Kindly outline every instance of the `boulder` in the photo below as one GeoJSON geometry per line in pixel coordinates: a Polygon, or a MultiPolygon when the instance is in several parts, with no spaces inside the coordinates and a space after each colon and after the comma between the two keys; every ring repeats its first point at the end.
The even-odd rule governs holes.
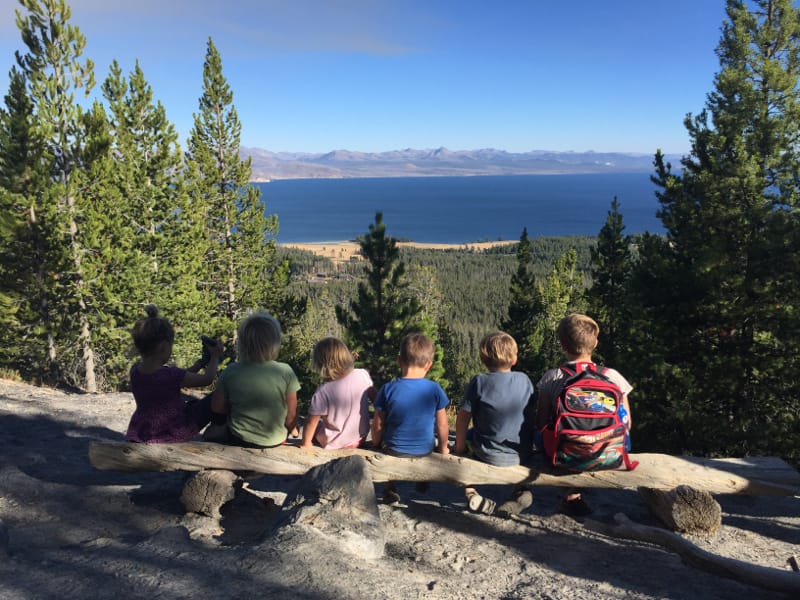
{"type": "Polygon", "coordinates": [[[275,534],[281,542],[296,546],[305,543],[319,544],[324,542],[351,555],[365,559],[375,559],[383,556],[385,543],[385,531],[380,517],[369,465],[363,457],[356,455],[337,459],[310,469],[287,496],[283,505],[284,515],[277,524],[275,534]]]}

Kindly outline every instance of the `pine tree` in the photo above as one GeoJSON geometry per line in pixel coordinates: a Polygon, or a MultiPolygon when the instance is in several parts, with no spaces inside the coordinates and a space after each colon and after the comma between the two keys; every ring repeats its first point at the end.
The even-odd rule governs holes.
{"type": "Polygon", "coordinates": [[[516,251],[517,269],[511,279],[510,290],[511,298],[508,309],[508,314],[501,324],[501,328],[512,336],[518,344],[518,360],[516,368],[532,376],[540,362],[536,359],[537,351],[532,336],[536,327],[534,319],[542,312],[541,297],[537,282],[532,270],[532,248],[527,232],[527,228],[523,228],[516,251]]]}
{"type": "Polygon", "coordinates": [[[591,250],[591,267],[592,285],[589,291],[589,301],[590,311],[599,324],[601,329],[599,351],[604,361],[610,364],[617,364],[621,353],[620,347],[621,341],[624,337],[624,329],[630,321],[630,315],[626,305],[632,258],[630,248],[630,239],[624,233],[625,227],[617,198],[614,197],[605,223],[599,233],[596,247],[591,250]]]}
{"type": "Polygon", "coordinates": [[[35,214],[37,186],[42,184],[41,170],[42,140],[36,136],[33,126],[33,104],[27,93],[27,83],[23,73],[15,67],[10,71],[8,92],[4,98],[5,108],[0,110],[0,279],[2,286],[0,293],[0,309],[3,313],[0,331],[0,365],[31,379],[41,377],[43,343],[36,335],[37,311],[36,299],[40,297],[41,282],[36,277],[39,273],[38,246],[35,242],[35,214]]]}
{"type": "Polygon", "coordinates": [[[205,263],[207,270],[199,289],[214,300],[216,319],[210,325],[213,334],[235,341],[236,324],[248,309],[262,307],[272,311],[282,320],[278,312],[283,305],[283,291],[288,275],[288,265],[277,262],[274,239],[278,225],[276,215],[267,216],[257,187],[250,184],[251,161],[240,159],[241,125],[233,103],[233,94],[223,74],[221,56],[209,38],[203,72],[203,92],[189,137],[186,157],[187,169],[187,187],[192,203],[192,214],[203,219],[205,226],[205,263]]]}
{"type": "Polygon", "coordinates": [[[583,312],[586,306],[583,290],[582,275],[577,269],[577,252],[573,247],[557,259],[546,279],[545,283],[538,290],[539,298],[537,305],[540,311],[532,315],[533,329],[530,337],[532,349],[534,353],[533,369],[534,375],[539,375],[545,370],[563,362],[563,354],[557,334],[557,327],[562,318],[572,312],[583,312]]]}
{"type": "Polygon", "coordinates": [[[81,61],[86,40],[77,27],[68,23],[72,12],[64,0],[19,0],[29,15],[17,14],[17,25],[28,48],[28,54],[17,56],[18,63],[25,75],[34,109],[36,133],[43,141],[47,150],[43,159],[51,181],[40,193],[31,212],[42,260],[38,268],[38,277],[42,287],[38,304],[39,320],[44,330],[47,359],[54,371],[60,370],[59,376],[80,384],[89,392],[96,391],[95,355],[88,309],[89,287],[84,270],[83,219],[85,198],[81,184],[81,170],[83,166],[83,111],[75,101],[75,94],[82,91],[87,97],[94,84],[93,65],[90,60],[81,61]]]}
{"type": "Polygon", "coordinates": [[[667,232],[666,243],[649,241],[636,275],[639,283],[652,283],[654,273],[661,283],[657,290],[636,287],[645,312],[653,316],[652,332],[660,334],[661,357],[681,378],[678,392],[662,394],[670,382],[657,380],[652,373],[643,373],[643,397],[651,404],[645,410],[655,412],[654,403],[663,402],[675,422],[664,427],[680,432],[675,442],[680,450],[708,454],[778,453],[798,457],[800,417],[795,406],[786,400],[800,392],[795,374],[800,358],[800,320],[796,302],[800,273],[800,223],[798,217],[800,150],[797,133],[800,128],[800,13],[791,0],[760,0],[749,2],[730,0],[718,49],[720,68],[703,112],[684,121],[692,143],[690,155],[681,160],[681,172],[673,172],[659,151],[656,155],[654,180],[659,186],[660,216],[667,232]]]}
{"type": "Polygon", "coordinates": [[[182,179],[183,161],[175,127],[167,118],[163,104],[154,101],[153,92],[137,62],[128,79],[123,76],[118,63],[114,61],[102,86],[103,94],[108,104],[116,161],[112,185],[121,197],[130,230],[124,239],[126,267],[116,280],[119,292],[128,300],[120,303],[117,317],[120,322],[130,323],[141,315],[143,304],[156,303],[179,331],[173,352],[177,364],[190,364],[196,357],[199,347],[199,335],[207,333],[205,318],[213,308],[210,298],[199,293],[198,282],[203,276],[202,267],[204,257],[204,221],[196,217],[182,179]]]}
{"type": "Polygon", "coordinates": [[[419,330],[419,319],[421,307],[417,299],[410,293],[405,265],[400,259],[396,240],[387,234],[381,212],[377,212],[374,224],[370,224],[368,234],[360,238],[361,254],[368,263],[366,281],[359,282],[357,296],[346,309],[340,306],[336,307],[337,320],[343,326],[349,347],[358,354],[359,360],[370,373],[377,386],[381,385],[392,378],[397,372],[396,358],[402,338],[409,333],[419,330]]]}

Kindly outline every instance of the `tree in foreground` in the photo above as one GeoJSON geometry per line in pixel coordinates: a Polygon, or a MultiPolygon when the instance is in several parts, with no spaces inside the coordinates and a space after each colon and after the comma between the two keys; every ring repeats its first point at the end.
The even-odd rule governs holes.
{"type": "Polygon", "coordinates": [[[614,197],[604,225],[598,235],[596,247],[591,250],[591,269],[592,285],[588,292],[589,310],[598,323],[601,331],[599,349],[604,361],[611,365],[618,364],[621,353],[620,346],[624,337],[624,331],[630,322],[630,312],[627,308],[628,289],[632,259],[629,237],[624,234],[625,227],[617,198],[614,197]]]}
{"type": "Polygon", "coordinates": [[[86,114],[74,100],[77,93],[88,95],[94,84],[92,61],[82,59],[86,40],[77,27],[70,24],[71,11],[64,0],[20,0],[28,14],[17,13],[17,24],[29,52],[23,55],[17,54],[17,60],[27,82],[28,93],[33,105],[32,125],[43,145],[42,168],[50,178],[37,192],[35,204],[31,204],[28,223],[37,249],[37,259],[33,305],[37,312],[37,336],[45,341],[40,351],[46,354],[51,378],[65,378],[91,392],[97,389],[95,352],[92,320],[94,295],[88,273],[93,269],[85,263],[93,257],[92,242],[99,224],[88,216],[95,208],[85,191],[97,183],[89,173],[89,162],[100,159],[103,152],[98,141],[88,138],[89,132],[98,133],[92,124],[95,115],[86,114]]]}
{"type": "Polygon", "coordinates": [[[211,333],[234,342],[237,323],[249,309],[261,307],[271,311],[284,322],[277,310],[282,302],[282,293],[288,281],[288,265],[277,262],[274,239],[278,226],[276,215],[266,215],[259,189],[250,183],[251,159],[240,159],[241,124],[233,103],[233,94],[223,74],[221,56],[209,38],[203,72],[203,92],[188,141],[186,158],[187,170],[187,189],[191,199],[190,219],[202,219],[205,230],[205,273],[199,288],[214,302],[210,312],[216,316],[209,325],[211,333]]]}
{"type": "Polygon", "coordinates": [[[347,342],[351,349],[358,354],[358,360],[370,373],[377,386],[381,385],[392,378],[397,372],[396,360],[401,340],[406,334],[419,330],[420,303],[409,290],[405,265],[400,259],[396,240],[387,234],[381,212],[377,212],[374,224],[370,224],[368,234],[359,239],[361,254],[368,263],[366,281],[358,282],[357,297],[347,308],[336,306],[337,319],[344,329],[347,342]]]}
{"type": "Polygon", "coordinates": [[[510,288],[511,299],[509,304],[507,317],[501,322],[501,329],[510,334],[518,344],[518,360],[516,368],[533,376],[534,372],[538,365],[537,352],[532,336],[535,329],[535,318],[542,312],[540,291],[535,276],[532,271],[532,248],[527,232],[527,228],[523,228],[516,251],[517,269],[511,279],[510,288]]]}
{"type": "Polygon", "coordinates": [[[682,159],[680,172],[673,172],[660,153],[656,153],[654,182],[659,186],[660,216],[667,233],[666,241],[646,240],[635,275],[638,299],[651,321],[638,329],[636,344],[650,353],[637,376],[640,411],[663,425],[654,434],[670,435],[671,450],[699,453],[739,455],[769,453],[798,458],[800,454],[800,414],[791,400],[800,390],[796,375],[800,360],[800,314],[797,291],[800,285],[800,101],[798,87],[800,72],[800,13],[791,0],[729,1],[718,49],[720,68],[703,112],[684,121],[691,140],[691,154],[682,159]]]}

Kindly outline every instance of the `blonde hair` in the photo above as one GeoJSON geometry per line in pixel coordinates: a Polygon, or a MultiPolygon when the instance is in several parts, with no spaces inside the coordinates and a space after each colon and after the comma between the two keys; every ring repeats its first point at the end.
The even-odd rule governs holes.
{"type": "Polygon", "coordinates": [[[157,306],[153,304],[147,304],[145,308],[146,317],[138,320],[135,324],[131,332],[134,344],[138,352],[143,356],[147,356],[153,354],[161,342],[166,341],[173,343],[175,338],[174,330],[170,323],[166,318],[159,316],[159,310],[157,306]]]}
{"type": "Polygon", "coordinates": [[[402,364],[406,366],[423,367],[434,360],[435,349],[433,342],[430,338],[420,333],[414,333],[406,336],[402,339],[399,355],[399,359],[402,364]]]}
{"type": "Polygon", "coordinates": [[[593,319],[586,315],[577,313],[572,313],[563,318],[559,323],[557,331],[560,343],[566,352],[573,355],[591,355],[597,345],[597,341],[599,333],[599,326],[593,319]]]}
{"type": "Polygon", "coordinates": [[[266,362],[276,359],[280,349],[282,332],[279,322],[268,313],[261,311],[253,313],[244,319],[240,324],[237,331],[237,345],[238,359],[242,362],[249,362],[253,363],[266,362]]]}
{"type": "Polygon", "coordinates": [[[338,379],[350,372],[354,366],[354,359],[352,354],[344,342],[335,337],[326,337],[321,340],[314,346],[312,354],[312,364],[314,368],[324,380],[330,381],[338,379]]]}
{"type": "Polygon", "coordinates": [[[507,333],[501,331],[497,331],[486,335],[480,342],[480,358],[482,363],[489,369],[505,369],[510,368],[516,363],[518,351],[518,347],[516,342],[512,336],[507,333]]]}

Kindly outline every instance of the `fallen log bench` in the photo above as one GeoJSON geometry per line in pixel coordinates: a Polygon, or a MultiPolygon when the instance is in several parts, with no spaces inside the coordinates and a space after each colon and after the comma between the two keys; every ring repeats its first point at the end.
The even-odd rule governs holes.
{"type": "Polygon", "coordinates": [[[496,467],[461,456],[434,454],[419,458],[398,458],[374,450],[356,449],[341,450],[303,449],[290,445],[264,449],[251,449],[205,442],[192,442],[173,444],[151,444],[105,441],[93,441],[89,448],[89,460],[96,469],[131,472],[152,471],[199,471],[211,469],[252,472],[277,475],[303,475],[311,468],[345,456],[360,455],[368,462],[373,482],[398,481],[443,482],[461,486],[478,485],[532,483],[537,485],[588,488],[636,488],[642,486],[659,489],[672,489],[680,485],[689,485],[697,490],[715,494],[735,494],[793,496],[800,494],[800,474],[783,460],[773,457],[760,457],[715,459],[647,453],[631,455],[640,464],[633,472],[624,469],[572,474],[557,473],[536,462],[532,467],[496,467]]]}

